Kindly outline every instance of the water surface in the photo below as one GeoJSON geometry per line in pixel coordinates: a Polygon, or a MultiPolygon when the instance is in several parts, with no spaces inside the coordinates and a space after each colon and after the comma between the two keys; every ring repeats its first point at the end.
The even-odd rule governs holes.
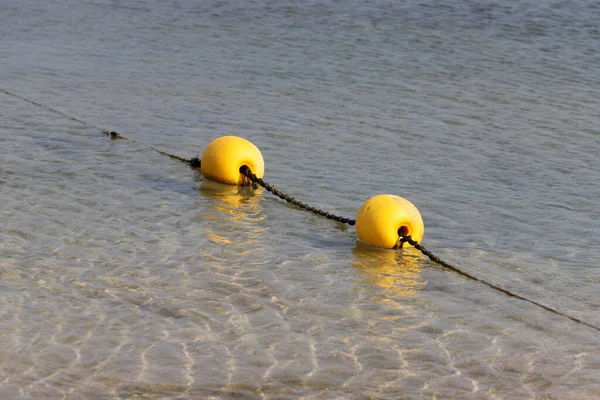
{"type": "Polygon", "coordinates": [[[194,169],[150,150],[151,145],[188,158],[199,154],[212,139],[228,134],[243,136],[259,146],[266,161],[266,181],[304,202],[351,219],[365,199],[384,192],[409,198],[420,210],[426,225],[424,243],[433,253],[473,274],[596,325],[600,325],[600,214],[598,210],[600,171],[600,57],[600,7],[588,2],[539,1],[311,2],[240,1],[214,2],[136,0],[26,1],[0,3],[0,87],[87,122],[88,126],[6,94],[0,94],[2,156],[0,167],[0,398],[213,398],[318,399],[341,398],[535,398],[588,399],[600,397],[600,337],[597,332],[454,274],[413,251],[381,251],[358,244],[354,229],[294,208],[263,190],[229,187],[205,181],[194,169]],[[110,141],[95,127],[118,130],[135,141],[110,141]]]}

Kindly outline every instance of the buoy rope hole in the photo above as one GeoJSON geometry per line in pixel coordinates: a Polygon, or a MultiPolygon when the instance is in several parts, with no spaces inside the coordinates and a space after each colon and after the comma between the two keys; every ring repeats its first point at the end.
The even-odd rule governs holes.
{"type": "MultiPolygon", "coordinates": [[[[399,196],[384,194],[376,196],[366,201],[359,210],[356,219],[341,217],[305,204],[282,192],[263,180],[264,168],[264,161],[260,152],[253,143],[237,136],[225,136],[212,141],[204,151],[202,157],[198,156],[188,159],[148,146],[154,151],[187,164],[193,168],[199,169],[205,178],[226,184],[260,186],[276,196],[300,208],[329,219],[356,227],[359,240],[380,248],[391,249],[400,249],[406,243],[415,248],[435,263],[469,279],[483,284],[510,297],[524,301],[598,331],[600,327],[587,322],[525,297],[473,275],[437,257],[420,243],[424,233],[424,226],[420,213],[412,203],[399,196]]],[[[131,140],[116,131],[105,130],[55,109],[6,90],[0,89],[3,93],[60,115],[89,127],[100,130],[114,140],[131,140]]]]}

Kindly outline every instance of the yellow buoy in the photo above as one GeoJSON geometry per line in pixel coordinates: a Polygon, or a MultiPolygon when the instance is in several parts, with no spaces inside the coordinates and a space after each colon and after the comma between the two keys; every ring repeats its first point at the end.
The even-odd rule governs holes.
{"type": "MultiPolygon", "coordinates": [[[[399,236],[398,231],[400,230],[406,236],[410,235],[415,240],[420,242],[424,233],[424,226],[422,218],[418,210],[410,201],[398,196],[386,194],[382,194],[373,197],[365,202],[358,211],[356,219],[356,229],[359,239],[372,245],[383,248],[394,248],[398,245],[399,236]]],[[[410,246],[407,242],[404,246],[410,246]]]]}
{"type": "Polygon", "coordinates": [[[236,136],[225,136],[213,140],[205,149],[201,158],[201,171],[204,177],[211,180],[227,184],[236,185],[244,185],[247,181],[244,176],[240,172],[240,167],[246,165],[258,178],[262,178],[264,173],[264,161],[261,152],[254,144],[247,140],[236,136]]]}

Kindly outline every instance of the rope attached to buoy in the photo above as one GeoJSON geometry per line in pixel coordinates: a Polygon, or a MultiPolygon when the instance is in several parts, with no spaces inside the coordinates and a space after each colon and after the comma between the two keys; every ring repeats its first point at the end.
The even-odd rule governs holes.
{"type": "Polygon", "coordinates": [[[245,164],[240,169],[240,173],[249,178],[254,183],[259,185],[278,197],[302,209],[324,217],[328,219],[347,224],[353,226],[357,222],[353,219],[347,218],[335,215],[308,205],[280,191],[273,186],[265,182],[262,178],[258,178],[245,164]]]}
{"type": "Polygon", "coordinates": [[[150,147],[154,150],[161,154],[177,160],[188,164],[193,168],[201,168],[201,160],[199,156],[196,156],[192,158],[188,159],[172,154],[162,151],[153,147],[150,147]]]}
{"type": "MultiPolygon", "coordinates": [[[[95,125],[72,116],[53,108],[35,101],[13,93],[4,89],[0,89],[0,92],[19,99],[26,102],[67,118],[71,120],[82,124],[88,127],[103,131],[104,134],[114,140],[131,140],[118,132],[110,130],[105,130],[95,125]]],[[[170,154],[150,146],[150,148],[158,152],[159,153],[178,160],[187,163],[194,168],[200,168],[200,160],[199,156],[188,159],[183,158],[176,155],[170,154]]],[[[130,141],[136,142],[134,139],[130,141]]]]}
{"type": "MultiPolygon", "coordinates": [[[[553,308],[532,300],[489,282],[479,278],[441,259],[428,250],[410,235],[406,233],[407,226],[401,226],[398,230],[398,240],[393,249],[401,248],[403,243],[408,243],[420,251],[432,261],[442,266],[467,278],[481,283],[510,297],[525,301],[557,315],[567,318],[572,321],[586,326],[600,332],[600,327],[594,325],[575,317],[568,315],[553,308]]],[[[239,169],[239,173],[245,178],[251,181],[253,185],[257,184],[278,197],[300,208],[332,220],[350,225],[356,225],[356,220],[348,218],[337,216],[314,207],[309,206],[282,192],[255,175],[247,165],[242,165],[239,169]]],[[[116,131],[104,130],[94,125],[77,118],[73,117],[53,108],[8,91],[4,89],[0,89],[1,92],[65,117],[89,127],[100,130],[113,140],[131,140],[116,131]]],[[[161,154],[186,163],[194,168],[202,168],[201,160],[198,156],[188,159],[159,150],[151,146],[148,146],[153,150],[161,154]]]]}
{"type": "Polygon", "coordinates": [[[493,289],[501,292],[508,296],[530,303],[545,310],[569,319],[574,322],[582,324],[600,332],[600,328],[594,325],[572,316],[568,315],[553,308],[515,293],[502,287],[479,278],[443,260],[436,256],[417,241],[413,240],[411,236],[405,236],[399,228],[398,233],[400,243],[406,242],[410,244],[414,247],[419,250],[433,262],[461,275],[467,278],[481,283],[493,289]]]}

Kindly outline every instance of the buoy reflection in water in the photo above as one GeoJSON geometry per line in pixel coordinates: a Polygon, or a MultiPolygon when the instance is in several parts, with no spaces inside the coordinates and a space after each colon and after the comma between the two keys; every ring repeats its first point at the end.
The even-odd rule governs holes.
{"type": "MultiPolygon", "coordinates": [[[[418,296],[421,288],[425,286],[427,282],[421,279],[421,268],[419,261],[423,258],[420,252],[413,248],[408,248],[400,250],[386,250],[375,248],[358,241],[353,251],[354,256],[353,263],[354,267],[365,275],[365,282],[379,287],[400,297],[411,297],[418,296]]],[[[395,296],[386,297],[388,301],[395,296]]]]}
{"type": "Polygon", "coordinates": [[[203,205],[201,218],[207,235],[211,241],[222,244],[232,244],[235,240],[236,244],[251,245],[266,228],[258,223],[265,218],[261,213],[260,199],[262,198],[262,188],[254,188],[247,186],[236,186],[223,184],[204,179],[200,184],[201,201],[210,203],[203,205]]]}

